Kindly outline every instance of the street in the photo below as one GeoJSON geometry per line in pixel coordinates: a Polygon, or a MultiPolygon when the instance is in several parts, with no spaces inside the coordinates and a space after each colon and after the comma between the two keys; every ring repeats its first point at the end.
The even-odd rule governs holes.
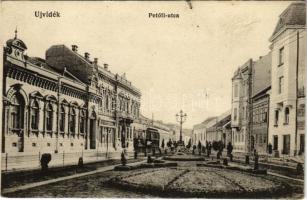
{"type": "MultiPolygon", "coordinates": [[[[26,190],[5,194],[6,197],[75,197],[105,198],[110,197],[117,198],[127,198],[162,197],[159,193],[154,194],[150,192],[142,192],[123,187],[112,187],[108,185],[108,181],[117,177],[126,177],[134,182],[138,182],[142,178],[133,178],[136,177],[141,177],[145,174],[149,174],[153,172],[157,173],[162,172],[162,177],[161,182],[158,178],[159,174],[155,175],[153,180],[155,180],[159,183],[164,181],[166,182],[162,184],[169,185],[166,187],[175,187],[170,184],[178,179],[176,188],[180,182],[180,179],[189,180],[193,183],[189,185],[189,183],[185,181],[185,188],[193,187],[194,188],[189,190],[198,191],[194,189],[200,186],[200,189],[206,189],[206,184],[214,184],[222,190],[224,190],[223,185],[229,190],[229,186],[227,186],[227,182],[222,181],[220,177],[228,177],[227,180],[231,177],[233,178],[231,184],[238,182],[242,185],[242,179],[239,172],[218,169],[216,168],[209,168],[197,167],[196,165],[199,161],[179,161],[177,167],[162,168],[154,169],[137,169],[129,171],[117,171],[111,170],[68,180],[32,188],[26,190]],[[177,173],[181,177],[176,177],[176,175],[163,172],[165,171],[174,170],[189,170],[188,179],[183,179],[186,173],[177,173]],[[199,174],[203,169],[207,172],[203,176],[205,181],[204,183],[199,174]],[[197,181],[194,182],[192,175],[196,173],[197,181]],[[211,183],[208,182],[210,176],[214,176],[211,183]],[[219,178],[216,179],[217,174],[219,178]],[[197,184],[202,184],[198,186],[197,184]]],[[[289,196],[282,196],[285,198],[290,198],[294,197],[296,198],[303,197],[302,190],[303,192],[303,184],[295,181],[291,181],[278,177],[274,177],[269,180],[273,180],[274,184],[280,181],[289,183],[289,185],[295,187],[294,192],[289,196]]],[[[266,179],[264,182],[260,182],[259,187],[269,187],[266,179]]],[[[250,180],[254,182],[252,184],[248,183],[248,187],[253,187],[257,181],[250,180]]],[[[154,181],[150,181],[152,185],[154,181]]],[[[155,188],[154,184],[151,188],[155,188]]],[[[244,189],[245,192],[249,190],[244,189]]],[[[211,186],[209,187],[211,191],[211,186]]]]}

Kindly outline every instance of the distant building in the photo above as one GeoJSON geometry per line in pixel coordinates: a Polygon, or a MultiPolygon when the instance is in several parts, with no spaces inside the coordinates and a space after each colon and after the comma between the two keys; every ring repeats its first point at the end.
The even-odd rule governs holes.
{"type": "MultiPolygon", "coordinates": [[[[165,124],[170,130],[171,133],[172,131],[172,135],[171,140],[174,141],[179,141],[180,139],[180,125],[178,124],[169,123],[165,124]]],[[[182,140],[183,140],[185,145],[187,145],[189,140],[190,140],[192,134],[192,130],[191,129],[183,128],[182,131],[182,140]]]]}
{"type": "Polygon", "coordinates": [[[207,127],[206,132],[206,142],[221,141],[226,146],[230,141],[231,143],[231,111],[229,110],[216,118],[215,123],[212,125],[207,127]]]}
{"type": "Polygon", "coordinates": [[[192,137],[192,144],[196,145],[200,142],[204,145],[206,144],[207,138],[207,128],[215,124],[217,119],[217,117],[208,117],[206,120],[199,124],[197,124],[193,126],[192,137]]]}
{"type": "Polygon", "coordinates": [[[307,42],[306,33],[306,2],[294,2],[283,11],[280,16],[275,29],[270,39],[271,43],[272,59],[271,91],[270,104],[269,127],[269,143],[273,144],[273,149],[281,154],[292,155],[300,154],[304,152],[305,140],[304,134],[305,132],[305,92],[306,70],[306,46],[307,42]]]}
{"type": "Polygon", "coordinates": [[[251,115],[252,113],[251,140],[251,151],[257,150],[258,153],[267,153],[268,138],[269,118],[268,120],[269,114],[269,107],[270,95],[269,95],[271,87],[271,52],[265,56],[260,57],[259,60],[254,62],[252,71],[252,110],[251,115]]]}

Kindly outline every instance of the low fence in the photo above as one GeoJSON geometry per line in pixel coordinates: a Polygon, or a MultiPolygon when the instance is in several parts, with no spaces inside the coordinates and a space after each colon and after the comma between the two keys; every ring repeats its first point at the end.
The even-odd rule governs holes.
{"type": "MultiPolygon", "coordinates": [[[[120,152],[107,152],[109,153],[103,152],[67,152],[63,152],[55,153],[51,154],[51,160],[48,165],[50,167],[56,167],[63,166],[74,165],[78,164],[79,158],[82,157],[84,163],[88,163],[106,160],[109,159],[120,159],[120,152]]],[[[39,152],[35,155],[11,155],[8,153],[3,153],[1,159],[1,170],[4,172],[25,170],[36,169],[41,167],[40,159],[43,153],[39,152]]],[[[133,152],[128,152],[128,157],[133,157],[133,152]]]]}

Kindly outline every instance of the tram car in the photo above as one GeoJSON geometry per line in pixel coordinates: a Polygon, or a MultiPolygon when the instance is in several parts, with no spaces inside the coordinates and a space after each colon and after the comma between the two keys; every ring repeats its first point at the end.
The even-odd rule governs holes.
{"type": "Polygon", "coordinates": [[[160,135],[157,129],[151,128],[147,128],[146,131],[146,147],[150,152],[150,150],[155,151],[159,151],[159,147],[160,135]]]}
{"type": "Polygon", "coordinates": [[[144,134],[139,135],[137,139],[136,137],[134,140],[134,148],[137,149],[138,152],[147,153],[153,153],[153,151],[156,153],[160,152],[159,151],[160,138],[160,134],[157,129],[151,128],[147,128],[146,130],[142,130],[145,132],[143,132],[144,134]]]}

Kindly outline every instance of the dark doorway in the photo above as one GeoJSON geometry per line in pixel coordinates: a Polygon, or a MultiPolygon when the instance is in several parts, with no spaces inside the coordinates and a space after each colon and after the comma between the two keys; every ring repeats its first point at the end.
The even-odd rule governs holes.
{"type": "Polygon", "coordinates": [[[299,152],[300,154],[304,153],[305,140],[305,136],[306,135],[302,134],[300,136],[300,150],[299,152]]]}
{"type": "Polygon", "coordinates": [[[290,135],[284,135],[283,138],[283,154],[289,154],[290,152],[290,135]]]}
{"type": "Polygon", "coordinates": [[[278,136],[276,135],[274,136],[273,137],[273,150],[278,150],[278,136]]]}
{"type": "Polygon", "coordinates": [[[95,149],[96,147],[96,133],[95,135],[96,129],[96,120],[94,119],[90,119],[90,149],[95,149]]]}

